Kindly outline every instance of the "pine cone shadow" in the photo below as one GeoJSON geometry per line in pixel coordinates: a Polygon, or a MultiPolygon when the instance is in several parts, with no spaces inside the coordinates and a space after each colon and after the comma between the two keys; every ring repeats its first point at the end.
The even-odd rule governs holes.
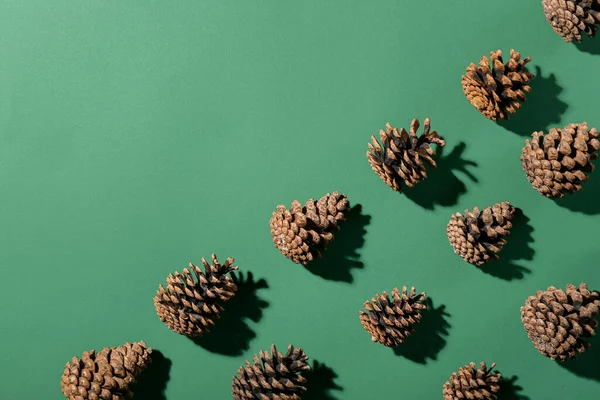
{"type": "Polygon", "coordinates": [[[595,171],[589,175],[589,179],[582,184],[582,191],[566,195],[564,198],[556,199],[555,202],[561,207],[566,208],[572,211],[579,212],[588,215],[593,215],[600,214],[600,172],[595,171]]]}
{"type": "Polygon", "coordinates": [[[530,400],[529,396],[526,396],[521,393],[523,388],[515,383],[519,379],[516,375],[508,379],[503,376],[499,382],[500,390],[497,394],[497,400],[530,400]]]}
{"type": "Polygon", "coordinates": [[[360,269],[364,268],[364,263],[359,259],[361,255],[357,252],[364,246],[365,241],[366,229],[370,222],[371,216],[363,214],[361,204],[356,204],[351,209],[346,216],[346,221],[341,223],[339,232],[335,233],[335,238],[330,243],[326,250],[322,252],[322,257],[314,260],[305,266],[308,271],[326,280],[339,281],[348,283],[352,283],[354,279],[352,272],[353,269],[360,269]]]}
{"type": "Polygon", "coordinates": [[[167,358],[159,351],[153,349],[151,356],[152,362],[142,374],[140,375],[132,389],[135,399],[146,400],[166,400],[165,391],[169,380],[170,370],[172,364],[171,360],[167,358]]]}
{"type": "Polygon", "coordinates": [[[311,370],[303,372],[303,375],[307,380],[306,386],[307,390],[302,396],[302,400],[339,400],[335,395],[330,393],[330,391],[343,391],[342,387],[335,383],[335,379],[339,376],[333,370],[325,364],[315,360],[313,363],[311,370]]]}
{"type": "Polygon", "coordinates": [[[581,43],[574,43],[576,48],[580,51],[594,55],[600,55],[600,41],[596,38],[591,38],[587,36],[584,36],[581,43]]]}
{"type": "Polygon", "coordinates": [[[403,344],[394,349],[394,353],[418,364],[427,364],[427,359],[436,360],[438,355],[446,345],[448,333],[448,330],[451,326],[447,320],[450,315],[445,311],[446,307],[444,304],[434,308],[431,297],[427,297],[425,303],[427,307],[426,311],[422,314],[422,319],[415,327],[415,332],[409,336],[403,344]]]}
{"type": "Polygon", "coordinates": [[[437,168],[432,168],[428,170],[428,177],[411,188],[406,187],[403,192],[405,196],[418,205],[429,210],[433,210],[436,205],[447,207],[456,205],[461,195],[466,194],[466,185],[457,177],[456,172],[461,172],[474,182],[478,182],[477,178],[467,170],[467,167],[476,167],[477,163],[473,161],[463,159],[463,155],[466,148],[466,143],[461,142],[455,146],[450,154],[444,155],[444,147],[439,148],[436,158],[437,168]]]}
{"type": "Polygon", "coordinates": [[[530,137],[533,132],[538,131],[542,131],[547,132],[549,128],[561,121],[561,116],[567,111],[568,107],[567,103],[563,102],[559,97],[563,90],[558,84],[554,73],[543,77],[541,68],[536,66],[535,76],[530,85],[532,88],[521,108],[507,120],[501,120],[496,123],[501,126],[521,136],[530,137]]]}
{"type": "Polygon", "coordinates": [[[269,303],[257,296],[257,290],[269,288],[265,279],[256,280],[251,272],[247,272],[246,277],[241,273],[231,273],[238,288],[236,294],[223,306],[224,310],[210,331],[201,337],[191,339],[194,343],[210,352],[228,356],[239,356],[249,349],[251,340],[255,338],[256,334],[246,320],[250,320],[257,324],[262,318],[264,309],[268,307],[269,303]]]}
{"type": "Polygon", "coordinates": [[[536,252],[531,245],[534,241],[532,234],[534,230],[530,223],[530,219],[525,215],[521,209],[516,208],[513,223],[513,227],[507,239],[507,243],[505,247],[499,254],[499,259],[482,266],[479,268],[482,272],[507,281],[523,279],[525,275],[531,272],[529,269],[517,264],[518,260],[532,261],[536,252]]]}
{"type": "Polygon", "coordinates": [[[568,360],[561,362],[557,360],[556,363],[560,366],[568,370],[572,373],[580,377],[595,380],[600,382],[600,369],[598,366],[600,362],[600,333],[597,331],[596,335],[591,337],[588,342],[589,342],[591,346],[574,360],[568,360]]]}

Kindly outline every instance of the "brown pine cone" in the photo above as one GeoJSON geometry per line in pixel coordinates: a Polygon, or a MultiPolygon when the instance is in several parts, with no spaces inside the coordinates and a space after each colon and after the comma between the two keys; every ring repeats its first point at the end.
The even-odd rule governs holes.
{"type": "Polygon", "coordinates": [[[81,358],[75,357],[67,363],[61,381],[61,388],[65,397],[70,400],[121,400],[132,397],[133,393],[129,389],[136,379],[151,362],[152,348],[146,348],[146,343],[142,341],[135,343],[126,343],[121,346],[103,349],[97,353],[93,350],[84,352],[81,358]]]}
{"type": "Polygon", "coordinates": [[[398,192],[402,192],[402,184],[412,187],[427,178],[426,163],[436,168],[435,153],[431,145],[436,144],[440,146],[445,146],[445,142],[436,131],[430,131],[430,118],[424,120],[424,132],[418,137],[417,132],[420,125],[418,119],[413,119],[410,126],[410,134],[403,128],[394,128],[387,122],[385,131],[380,129],[380,145],[375,136],[371,136],[371,141],[368,145],[367,158],[372,169],[389,187],[398,192]]]}
{"type": "Polygon", "coordinates": [[[521,155],[522,167],[534,189],[544,196],[551,198],[561,198],[568,194],[580,191],[583,183],[588,179],[588,174],[592,172],[595,168],[591,161],[596,160],[598,156],[597,152],[600,148],[600,134],[595,128],[589,129],[587,122],[577,124],[570,124],[562,129],[553,128],[544,136],[544,132],[533,132],[531,140],[527,139],[521,155]]]}
{"type": "Polygon", "coordinates": [[[414,332],[414,327],[422,318],[421,313],[427,308],[425,302],[426,293],[423,292],[417,295],[414,287],[412,287],[410,293],[406,292],[408,287],[404,286],[401,294],[396,287],[392,292],[392,297],[393,301],[391,301],[386,290],[382,294],[378,294],[370,301],[366,301],[363,306],[367,311],[359,310],[361,324],[364,328],[371,336],[373,342],[378,342],[387,347],[396,348],[405,341],[408,336],[414,332]]]}
{"type": "Polygon", "coordinates": [[[590,37],[594,37],[598,28],[597,25],[600,21],[600,0],[543,0],[542,3],[546,19],[553,29],[555,33],[561,36],[568,43],[572,41],[581,42],[583,32],[590,37]]]}
{"type": "Polygon", "coordinates": [[[491,207],[486,207],[481,211],[475,206],[472,211],[465,210],[464,215],[456,213],[452,216],[447,226],[447,235],[455,253],[469,263],[479,266],[499,258],[498,254],[503,248],[506,243],[505,237],[509,235],[512,227],[511,221],[515,213],[515,208],[506,200],[491,207]]]}
{"type": "Polygon", "coordinates": [[[585,283],[581,283],[578,288],[570,284],[566,286],[566,292],[552,286],[544,291],[537,291],[536,296],[530,296],[521,308],[521,319],[530,339],[541,354],[553,360],[565,361],[567,358],[574,359],[591,345],[586,340],[595,335],[595,330],[598,324],[595,318],[598,313],[600,305],[600,293],[589,291],[585,283]]]}
{"type": "Polygon", "coordinates": [[[271,354],[265,351],[260,351],[260,356],[254,355],[252,364],[248,361],[238,369],[237,374],[233,379],[232,394],[235,400],[255,399],[266,400],[299,400],[306,389],[306,380],[300,373],[311,369],[307,362],[308,358],[302,349],[289,345],[285,356],[276,349],[275,345],[271,345],[271,354]]]}
{"type": "Polygon", "coordinates": [[[216,255],[212,254],[212,265],[202,258],[203,270],[190,262],[189,269],[185,268],[182,273],[177,272],[168,276],[166,289],[161,283],[154,299],[154,304],[160,320],[166,324],[168,328],[175,332],[188,337],[198,337],[208,332],[218,318],[223,309],[223,304],[236,294],[237,288],[229,273],[239,268],[233,265],[234,259],[229,257],[222,265],[218,262],[216,255]]]}
{"type": "Polygon", "coordinates": [[[521,107],[521,103],[526,101],[526,93],[531,91],[529,84],[535,75],[528,72],[525,66],[531,59],[527,57],[521,60],[521,54],[511,49],[509,62],[504,63],[501,50],[490,52],[491,64],[487,56],[482,57],[478,66],[472,62],[467,68],[466,74],[462,76],[462,85],[463,91],[469,101],[482,115],[493,121],[500,119],[509,119],[509,114],[514,114],[521,107]]]}
{"type": "Polygon", "coordinates": [[[477,368],[475,363],[471,362],[469,365],[459,368],[458,372],[454,372],[449,379],[443,386],[443,392],[444,400],[461,400],[465,399],[494,400],[498,398],[496,394],[500,389],[499,382],[502,374],[492,372],[497,363],[492,363],[488,370],[484,361],[480,363],[480,368],[477,368]]]}
{"type": "Polygon", "coordinates": [[[270,229],[275,247],[284,255],[295,263],[305,265],[314,259],[319,258],[328,245],[334,238],[334,233],[340,229],[339,223],[345,220],[345,215],[350,209],[346,195],[333,192],[322,197],[317,201],[309,199],[303,207],[299,201],[293,200],[290,211],[283,205],[279,205],[273,213],[270,222],[270,229]]]}

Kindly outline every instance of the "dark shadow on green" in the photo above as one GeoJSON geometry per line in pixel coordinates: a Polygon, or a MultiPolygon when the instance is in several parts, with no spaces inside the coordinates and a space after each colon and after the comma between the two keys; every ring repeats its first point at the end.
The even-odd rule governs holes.
{"type": "Polygon", "coordinates": [[[581,43],[574,43],[575,47],[580,51],[586,53],[594,55],[600,55],[600,40],[596,37],[592,38],[584,34],[581,43]]]}
{"type": "Polygon", "coordinates": [[[248,324],[247,319],[257,323],[262,319],[264,309],[268,307],[269,303],[258,296],[256,291],[268,288],[267,280],[261,279],[256,281],[251,271],[246,273],[246,277],[241,273],[232,273],[232,276],[238,287],[236,294],[227,302],[223,305],[224,310],[211,330],[203,336],[192,339],[196,344],[210,352],[232,357],[241,355],[249,349],[251,340],[255,338],[256,334],[248,324]]]}
{"type": "Polygon", "coordinates": [[[343,391],[343,388],[336,383],[335,380],[338,376],[333,370],[325,364],[315,360],[313,363],[311,370],[303,372],[302,374],[307,380],[306,385],[307,391],[301,396],[303,400],[340,400],[330,391],[343,391]]]}
{"type": "Polygon", "coordinates": [[[500,387],[500,390],[497,394],[497,400],[531,400],[527,395],[522,394],[523,388],[515,383],[518,379],[517,375],[507,379],[503,375],[499,383],[500,387]]]}
{"type": "Polygon", "coordinates": [[[134,394],[134,399],[145,400],[166,400],[165,392],[170,376],[171,360],[167,358],[159,351],[153,349],[151,356],[152,362],[140,376],[137,381],[131,389],[134,394]]]}
{"type": "Polygon", "coordinates": [[[555,200],[558,205],[569,210],[589,215],[593,215],[600,214],[600,171],[595,171],[591,173],[590,172],[588,180],[582,184],[582,190],[578,192],[566,195],[565,197],[555,200]]]}
{"type": "Polygon", "coordinates": [[[499,254],[499,259],[479,267],[482,272],[507,281],[523,279],[525,275],[531,272],[529,269],[517,264],[518,260],[532,261],[536,252],[531,245],[534,241],[532,234],[534,230],[530,223],[530,219],[525,215],[521,209],[516,208],[515,212],[515,216],[512,222],[513,226],[507,239],[507,243],[504,248],[499,254]]]}
{"type": "Polygon", "coordinates": [[[555,124],[560,123],[562,115],[568,110],[568,104],[559,99],[559,95],[563,92],[563,88],[558,84],[554,74],[543,76],[541,68],[536,65],[535,77],[530,84],[532,90],[527,95],[526,99],[521,108],[507,120],[500,120],[497,124],[508,130],[525,137],[530,137],[533,132],[538,131],[543,131],[545,132],[555,124]]]}
{"type": "Polygon", "coordinates": [[[588,341],[590,347],[580,354],[576,359],[572,360],[569,359],[562,362],[554,361],[560,366],[568,370],[575,375],[600,382],[600,334],[597,333],[596,336],[591,337],[588,341]]]}
{"type": "Polygon", "coordinates": [[[322,257],[314,260],[305,266],[308,271],[326,280],[339,281],[348,283],[352,283],[354,279],[352,272],[353,269],[360,269],[364,268],[364,264],[360,259],[360,255],[358,251],[362,248],[365,242],[366,228],[370,222],[371,216],[363,214],[361,205],[356,203],[346,215],[346,220],[340,224],[340,230],[336,233],[334,238],[323,252],[322,257]]]}
{"type": "Polygon", "coordinates": [[[459,172],[465,175],[474,182],[478,182],[477,178],[470,172],[468,171],[467,167],[477,167],[477,162],[463,159],[463,155],[466,148],[466,143],[461,142],[453,148],[450,154],[445,155],[445,147],[438,148],[436,159],[437,167],[428,169],[428,175],[426,179],[420,182],[411,188],[407,187],[403,187],[403,192],[406,197],[418,205],[429,210],[433,210],[436,205],[444,207],[453,206],[457,204],[460,196],[466,193],[466,185],[457,177],[456,173],[459,172]]]}
{"type": "Polygon", "coordinates": [[[427,309],[423,312],[421,321],[415,327],[414,333],[408,336],[403,344],[394,349],[394,353],[397,355],[419,364],[427,364],[428,360],[436,360],[439,354],[446,345],[448,333],[448,330],[451,326],[447,320],[450,315],[446,311],[446,305],[441,305],[434,309],[433,303],[431,298],[427,297],[425,302],[427,309]]]}

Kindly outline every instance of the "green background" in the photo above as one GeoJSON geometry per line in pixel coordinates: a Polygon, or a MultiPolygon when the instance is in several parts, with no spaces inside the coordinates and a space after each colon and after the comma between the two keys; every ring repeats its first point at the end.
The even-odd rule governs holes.
{"type": "Polygon", "coordinates": [[[85,351],[142,339],[161,354],[141,399],[230,399],[231,379],[243,361],[274,343],[283,351],[289,342],[304,349],[311,358],[325,364],[314,377],[310,398],[355,400],[381,398],[440,399],[442,384],[455,369],[471,361],[495,362],[506,378],[519,377],[503,385],[519,399],[597,398],[600,373],[592,350],[577,362],[562,366],[538,354],[521,326],[519,306],[538,289],[586,281],[591,288],[600,288],[600,271],[597,266],[600,176],[590,179],[582,192],[558,203],[538,195],[526,180],[518,158],[526,136],[534,130],[584,121],[597,126],[600,40],[568,45],[546,23],[540,1],[507,0],[502,2],[466,1],[304,1],[4,0],[0,3],[0,262],[2,318],[0,324],[0,399],[62,399],[59,383],[65,362],[85,351]],[[222,261],[230,255],[253,280],[216,334],[197,344],[168,330],[157,318],[151,299],[167,275],[215,252],[222,261]],[[288,261],[272,245],[268,223],[274,207],[335,191],[346,192],[352,205],[360,204],[322,262],[312,267],[314,273],[288,261]],[[427,118],[448,143],[428,181],[403,196],[392,191],[371,171],[365,156],[369,139],[388,123],[407,128],[412,118],[427,118]],[[494,50],[512,48],[531,58],[530,69],[537,76],[525,107],[508,123],[496,124],[482,117],[465,99],[459,82],[467,65],[494,50]],[[450,248],[444,227],[453,212],[506,200],[523,210],[501,261],[488,267],[488,275],[461,260],[450,248]],[[372,341],[357,319],[362,303],[380,291],[411,285],[431,296],[434,308],[401,355],[372,341]]]}

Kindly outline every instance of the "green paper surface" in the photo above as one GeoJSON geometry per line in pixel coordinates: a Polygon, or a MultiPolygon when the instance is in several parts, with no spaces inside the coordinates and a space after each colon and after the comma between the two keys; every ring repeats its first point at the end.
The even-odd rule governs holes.
{"type": "Polygon", "coordinates": [[[319,363],[306,399],[353,400],[395,398],[442,399],[442,385],[457,368],[471,362],[494,362],[508,381],[505,398],[538,400],[598,398],[600,341],[577,362],[562,366],[538,354],[521,325],[519,307],[537,290],[587,282],[591,289],[600,289],[597,230],[600,222],[600,173],[585,184],[583,191],[560,203],[540,196],[527,181],[519,160],[525,137],[535,131],[584,121],[598,127],[600,38],[577,45],[564,43],[546,22],[540,1],[310,1],[305,1],[3,0],[0,4],[0,262],[2,318],[0,324],[0,396],[1,400],[61,399],[60,380],[65,363],[84,351],[141,340],[161,353],[138,399],[231,399],[231,380],[240,364],[275,343],[282,352],[291,342],[319,363]],[[252,272],[252,283],[213,336],[197,343],[168,330],[158,319],[151,299],[168,275],[213,254],[223,260],[231,256],[244,274],[252,272]],[[319,197],[334,190],[347,194],[352,206],[359,204],[325,258],[308,270],[287,260],[273,247],[268,221],[275,206],[319,197]],[[427,118],[447,143],[428,181],[403,195],[393,192],[373,173],[366,159],[367,142],[387,124],[408,128],[413,118],[427,118]],[[511,47],[531,58],[530,71],[537,75],[525,106],[507,124],[485,120],[465,99],[459,82],[468,64],[499,48],[508,56],[511,47]],[[489,266],[489,275],[462,261],[449,246],[445,230],[451,213],[508,200],[523,211],[500,262],[489,266]],[[404,285],[428,292],[434,311],[405,346],[396,352],[372,341],[359,322],[358,311],[366,299],[404,285]]]}

